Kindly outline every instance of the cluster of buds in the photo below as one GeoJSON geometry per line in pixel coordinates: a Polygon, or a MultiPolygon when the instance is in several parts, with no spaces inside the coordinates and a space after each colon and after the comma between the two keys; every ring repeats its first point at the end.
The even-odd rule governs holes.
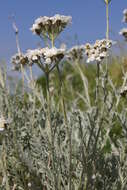
{"type": "Polygon", "coordinates": [[[38,64],[41,69],[45,70],[45,68],[51,69],[49,68],[54,65],[55,65],[55,64],[60,62],[64,57],[65,53],[65,49],[58,49],[55,47],[51,48],[45,47],[47,48],[43,48],[31,50],[27,50],[27,54],[26,52],[25,56],[27,59],[30,66],[31,63],[31,65],[35,63],[38,64]]]}
{"type": "Polygon", "coordinates": [[[25,67],[28,63],[28,59],[26,55],[21,53],[20,54],[19,53],[15,54],[13,57],[12,55],[11,62],[13,65],[13,70],[21,71],[19,70],[21,70],[21,66],[25,67]]]}
{"type": "Polygon", "coordinates": [[[61,61],[64,57],[65,51],[65,49],[61,49],[63,48],[59,49],[55,48],[57,47],[54,47],[50,48],[45,48],[44,56],[45,60],[45,62],[46,64],[57,63],[61,61]]]}
{"type": "Polygon", "coordinates": [[[84,58],[84,54],[85,50],[84,45],[79,45],[81,46],[76,46],[72,47],[69,51],[68,49],[67,56],[67,58],[71,61],[78,60],[82,60],[84,58]]]}
{"type": "Polygon", "coordinates": [[[126,8],[123,12],[124,15],[123,22],[127,23],[127,10],[126,8]]]}
{"type": "Polygon", "coordinates": [[[11,119],[5,119],[2,115],[0,118],[0,130],[1,132],[4,131],[11,122],[11,119]]]}
{"type": "MultiPolygon", "coordinates": [[[[56,47],[48,48],[50,47],[46,47],[44,48],[40,48],[32,50],[27,50],[27,52],[25,54],[19,53],[13,56],[11,60],[12,64],[14,65],[14,69],[16,70],[20,70],[21,68],[21,66],[29,66],[35,63],[44,71],[45,71],[45,67],[48,70],[50,70],[50,66],[51,68],[63,59],[65,54],[65,48],[63,48],[57,49],[56,47]]],[[[45,17],[39,17],[39,18],[35,20],[35,22],[31,28],[32,32],[42,37],[45,37],[53,42],[54,42],[55,39],[66,26],[70,23],[72,18],[69,16],[60,15],[59,16],[58,14],[52,17],[43,16],[45,17]]]]}
{"type": "Polygon", "coordinates": [[[123,36],[126,42],[127,40],[127,28],[123,28],[120,32],[119,34],[123,36]]]}
{"type": "Polygon", "coordinates": [[[91,45],[87,43],[85,46],[85,52],[88,58],[87,61],[88,63],[91,62],[95,61],[100,62],[106,57],[108,56],[108,51],[111,47],[112,46],[112,42],[113,41],[104,39],[102,40],[97,40],[94,45],[91,45]]]}
{"type": "Polygon", "coordinates": [[[41,58],[43,55],[42,49],[33,49],[35,50],[28,49],[26,55],[28,59],[28,61],[30,64],[37,63],[39,61],[41,61],[41,58]]]}
{"type": "Polygon", "coordinates": [[[112,1],[110,0],[104,0],[105,3],[108,4],[112,1]]]}
{"type": "Polygon", "coordinates": [[[57,14],[52,17],[49,17],[45,16],[37,18],[31,29],[33,33],[43,37],[49,38],[51,41],[53,37],[55,39],[66,26],[71,23],[72,17],[68,16],[66,16],[57,14]]]}
{"type": "MultiPolygon", "coordinates": [[[[120,32],[119,34],[123,36],[126,42],[127,40],[127,28],[123,28],[120,32]]],[[[123,12],[124,15],[123,22],[127,23],[127,10],[126,8],[123,12]]]]}
{"type": "Polygon", "coordinates": [[[61,61],[64,57],[65,53],[65,49],[58,49],[55,47],[51,48],[45,47],[47,48],[43,48],[31,50],[27,50],[26,54],[16,54],[12,57],[11,62],[14,65],[13,70],[20,71],[21,69],[21,64],[23,67],[33,65],[35,63],[39,65],[41,67],[39,68],[44,68],[46,65],[46,67],[48,66],[49,67],[61,61]]]}
{"type": "Polygon", "coordinates": [[[127,95],[127,86],[125,86],[121,88],[120,93],[121,96],[124,97],[127,95]]]}

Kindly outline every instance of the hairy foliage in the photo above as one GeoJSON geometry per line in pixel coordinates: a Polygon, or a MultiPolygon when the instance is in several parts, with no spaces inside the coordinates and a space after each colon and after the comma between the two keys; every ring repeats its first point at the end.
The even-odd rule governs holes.
{"type": "MultiPolygon", "coordinates": [[[[18,90],[14,89],[13,92],[9,92],[6,80],[6,76],[1,71],[0,82],[0,102],[1,112],[7,117],[12,118],[12,122],[5,131],[1,132],[0,137],[0,153],[1,159],[0,163],[1,173],[1,189],[32,190],[50,189],[52,190],[69,188],[69,179],[71,182],[71,188],[76,190],[91,189],[104,189],[109,190],[126,189],[127,181],[126,177],[127,167],[126,151],[127,151],[126,137],[127,131],[127,117],[126,102],[125,98],[120,97],[118,89],[114,85],[109,76],[105,75],[105,71],[100,66],[99,87],[98,101],[95,101],[95,93],[93,93],[92,97],[84,91],[84,88],[88,88],[88,82],[89,82],[85,76],[85,71],[83,77],[80,69],[81,65],[80,64],[76,66],[78,75],[83,84],[81,92],[72,85],[73,91],[77,91],[80,95],[78,98],[85,109],[79,109],[78,105],[77,98],[74,98],[67,110],[67,114],[68,128],[64,122],[64,118],[62,113],[57,88],[51,98],[51,122],[52,126],[51,131],[47,123],[46,117],[47,111],[47,102],[43,93],[42,89],[35,85],[27,87],[27,90],[25,94],[18,90]]],[[[75,73],[71,75],[72,84],[75,79],[75,73]]],[[[94,89],[92,90],[95,92],[96,85],[93,85],[94,89]]],[[[126,78],[126,74],[122,77],[126,78]]],[[[67,85],[70,89],[70,84],[67,85]]]]}

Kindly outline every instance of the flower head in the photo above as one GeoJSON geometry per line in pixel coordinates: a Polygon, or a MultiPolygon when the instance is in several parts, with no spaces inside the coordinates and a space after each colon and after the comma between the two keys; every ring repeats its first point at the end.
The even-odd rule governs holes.
{"type": "Polygon", "coordinates": [[[40,61],[41,61],[41,60],[43,57],[43,49],[42,48],[40,49],[32,49],[34,50],[28,49],[26,55],[28,59],[30,65],[31,64],[36,63],[40,61]]]}
{"type": "Polygon", "coordinates": [[[13,70],[19,70],[17,71],[21,70],[21,64],[24,68],[27,64],[28,63],[28,59],[26,55],[24,54],[20,54],[19,53],[15,54],[13,57],[12,55],[11,62],[13,65],[13,70]]]}
{"type": "Polygon", "coordinates": [[[120,32],[119,34],[123,36],[125,39],[126,42],[127,40],[127,28],[123,28],[120,32]]]}
{"type": "Polygon", "coordinates": [[[76,46],[72,47],[69,51],[68,49],[67,56],[67,58],[72,61],[75,61],[73,60],[79,59],[79,60],[83,59],[85,50],[84,45],[79,45],[81,46],[76,46]]]}
{"type": "Polygon", "coordinates": [[[124,97],[127,95],[127,86],[123,86],[125,87],[121,88],[120,93],[121,96],[124,97]]]}
{"type": "Polygon", "coordinates": [[[110,0],[104,0],[105,3],[108,4],[112,1],[110,0]]]}
{"type": "Polygon", "coordinates": [[[45,60],[49,60],[47,61],[51,60],[51,62],[56,62],[54,63],[61,61],[63,58],[65,53],[65,49],[58,49],[55,47],[51,48],[46,48],[44,54],[44,56],[45,60]]]}
{"type": "Polygon", "coordinates": [[[37,63],[41,68],[48,68],[46,67],[50,68],[50,66],[59,62],[63,59],[65,53],[65,49],[58,49],[55,47],[51,48],[45,47],[47,48],[43,48],[31,50],[27,50],[27,51],[26,55],[29,62],[29,64],[37,63]]]}
{"type": "Polygon", "coordinates": [[[104,39],[102,40],[98,40],[95,42],[96,43],[92,45],[88,43],[85,45],[85,52],[87,56],[88,57],[87,62],[91,62],[96,61],[101,62],[107,55],[108,57],[108,51],[111,47],[113,43],[111,40],[108,40],[104,39]]]}
{"type": "Polygon", "coordinates": [[[127,10],[126,8],[123,12],[124,15],[123,22],[127,23],[127,10]]]}
{"type": "Polygon", "coordinates": [[[33,33],[43,37],[47,37],[51,40],[53,38],[55,39],[59,34],[67,25],[71,23],[72,17],[70,16],[66,16],[57,14],[52,17],[43,16],[42,18],[42,16],[36,19],[35,22],[32,27],[31,30],[33,33]]]}
{"type": "Polygon", "coordinates": [[[11,120],[9,119],[5,119],[2,115],[0,118],[0,131],[3,131],[7,128],[7,124],[8,126],[11,122],[11,120]]]}

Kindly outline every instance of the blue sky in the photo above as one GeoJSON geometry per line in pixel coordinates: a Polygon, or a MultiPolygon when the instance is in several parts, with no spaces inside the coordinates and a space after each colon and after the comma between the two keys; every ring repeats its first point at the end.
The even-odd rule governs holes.
{"type": "MultiPolygon", "coordinates": [[[[29,48],[35,48],[40,41],[40,39],[31,33],[29,29],[34,21],[37,17],[46,15],[47,16],[52,16],[57,13],[67,15],[72,15],[72,25],[67,28],[62,34],[59,38],[62,41],[68,42],[69,46],[73,45],[78,42],[76,39],[77,37],[80,44],[88,42],[93,42],[97,39],[100,39],[104,37],[106,28],[105,21],[105,5],[103,0],[1,0],[0,9],[0,60],[4,59],[9,63],[9,59],[16,51],[15,38],[10,19],[9,21],[9,16],[13,14],[15,15],[16,22],[18,27],[20,31],[20,45],[23,51],[29,48]]],[[[111,38],[116,39],[123,39],[118,34],[119,30],[123,27],[127,26],[121,22],[123,15],[123,9],[127,8],[127,0],[112,0],[110,7],[110,28],[112,32],[111,38]]]]}

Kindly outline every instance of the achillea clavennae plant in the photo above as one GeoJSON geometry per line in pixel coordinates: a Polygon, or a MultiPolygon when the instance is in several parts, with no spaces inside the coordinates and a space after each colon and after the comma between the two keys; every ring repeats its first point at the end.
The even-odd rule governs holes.
{"type": "Polygon", "coordinates": [[[2,115],[0,118],[0,131],[5,131],[3,130],[7,129],[7,127],[11,122],[11,120],[9,119],[5,119],[2,115]]]}
{"type": "Polygon", "coordinates": [[[21,71],[21,64],[22,66],[22,67],[26,67],[28,64],[28,59],[26,55],[17,53],[18,54],[16,54],[12,57],[11,61],[13,65],[13,70],[20,71],[21,71]]]}
{"type": "Polygon", "coordinates": [[[32,27],[31,30],[33,33],[39,35],[40,37],[47,38],[51,40],[55,40],[58,35],[62,32],[67,25],[71,23],[71,19],[73,19],[69,16],[67,16],[56,14],[55,16],[49,17],[45,16],[43,17],[39,17],[39,18],[35,20],[35,22],[32,27]]]}
{"type": "MultiPolygon", "coordinates": [[[[52,17],[41,17],[36,20],[32,28],[33,32],[44,39],[50,41],[50,46],[27,51],[23,55],[18,48],[18,55],[13,58],[13,64],[16,65],[17,70],[21,68],[25,69],[26,65],[31,68],[33,64],[37,64],[44,74],[46,81],[46,88],[47,92],[45,97],[42,90],[35,85],[31,90],[29,85],[24,98],[15,88],[11,94],[7,88],[7,84],[3,77],[4,77],[0,71],[0,107],[5,118],[12,118],[13,122],[8,124],[11,126],[4,130],[1,126],[0,139],[0,188],[8,190],[96,190],[114,190],[118,189],[122,190],[126,190],[127,184],[127,180],[126,176],[127,170],[127,161],[126,150],[127,144],[126,140],[127,134],[127,121],[126,98],[126,90],[127,74],[125,73],[122,87],[119,94],[118,91],[101,63],[108,56],[108,52],[114,43],[108,39],[109,27],[107,27],[107,35],[106,39],[98,40],[92,45],[88,44],[85,46],[75,46],[67,51],[63,48],[55,48],[55,40],[63,29],[71,22],[71,17],[56,15],[52,17]],[[59,64],[67,57],[67,61],[66,65],[70,61],[76,71],[80,76],[83,82],[84,90],[80,91],[77,89],[76,97],[70,107],[66,104],[63,91],[63,71],[59,64]],[[89,83],[82,69],[84,66],[87,70],[86,64],[81,66],[80,62],[84,58],[85,52],[88,57],[88,62],[94,61],[97,63],[96,84],[92,87],[92,91],[96,92],[93,101],[89,93],[89,83]],[[50,89],[50,80],[54,85],[54,81],[51,77],[52,74],[58,75],[57,77],[59,81],[58,89],[54,89],[59,93],[53,94],[50,89]],[[81,98],[84,105],[84,110],[77,108],[77,98],[81,98]],[[60,105],[55,101],[56,95],[59,100],[60,105]],[[3,80],[5,83],[3,86],[3,80]]],[[[1,119],[4,124],[9,120],[1,119]]],[[[105,1],[106,5],[111,1],[105,1]]],[[[67,86],[69,90],[73,87],[67,86]]],[[[24,71],[26,78],[29,78],[24,71]]],[[[91,80],[95,80],[95,77],[91,78],[91,80]]],[[[73,76],[73,72],[70,74],[73,76]]]]}
{"type": "Polygon", "coordinates": [[[48,158],[49,162],[49,166],[50,168],[50,164],[53,169],[54,188],[57,190],[58,189],[57,174],[58,173],[55,173],[56,168],[55,163],[55,154],[54,149],[55,149],[54,145],[53,130],[53,126],[51,118],[52,111],[51,104],[51,96],[49,87],[50,73],[55,67],[57,68],[59,79],[59,88],[60,96],[62,100],[62,106],[64,118],[65,127],[68,132],[69,145],[70,159],[69,167],[68,169],[70,174],[69,177],[69,189],[71,189],[71,147],[70,134],[67,122],[67,118],[65,104],[64,99],[62,95],[62,80],[60,71],[59,66],[60,61],[64,58],[65,53],[65,49],[58,49],[54,46],[55,44],[55,40],[56,38],[71,21],[71,16],[56,15],[53,17],[41,17],[36,20],[31,29],[33,33],[37,34],[45,40],[50,40],[51,44],[51,48],[47,47],[33,50],[28,50],[26,54],[24,55],[27,57],[28,65],[37,64],[45,74],[46,79],[47,99],[46,97],[47,102],[46,119],[46,125],[48,128],[49,134],[48,134],[50,146],[49,154],[48,158]]]}
{"type": "Polygon", "coordinates": [[[106,28],[107,28],[106,31],[106,38],[108,41],[109,37],[109,5],[111,1],[112,0],[104,0],[104,1],[106,5],[106,23],[107,21],[106,28]]]}
{"type": "MultiPolygon", "coordinates": [[[[127,41],[127,28],[124,28],[118,33],[124,37],[125,41],[127,41]]],[[[123,12],[124,15],[123,22],[127,23],[127,10],[126,8],[123,12]]]]}
{"type": "Polygon", "coordinates": [[[47,16],[37,18],[31,29],[33,33],[42,37],[43,37],[44,40],[50,40],[52,46],[51,48],[47,47],[33,50],[28,50],[26,54],[22,54],[19,47],[19,44],[17,44],[18,54],[12,57],[12,61],[11,62],[13,63],[16,70],[19,68],[19,64],[21,66],[30,65],[34,64],[32,63],[37,63],[40,68],[45,72],[45,70],[43,69],[47,64],[47,67],[53,63],[58,64],[64,56],[65,50],[66,49],[58,49],[54,47],[54,43],[56,38],[64,29],[67,25],[71,23],[71,19],[72,19],[70,16],[56,15],[52,17],[45,17],[47,16]],[[43,66],[44,63],[44,67],[43,66]]]}
{"type": "Polygon", "coordinates": [[[67,55],[66,56],[68,60],[74,62],[72,61],[79,60],[81,61],[84,57],[85,53],[84,49],[85,51],[84,45],[80,45],[78,46],[74,46],[70,49],[67,51],[67,55]]]}
{"type": "Polygon", "coordinates": [[[127,28],[123,28],[120,32],[120,36],[121,34],[124,38],[126,42],[127,40],[127,28]]]}
{"type": "Polygon", "coordinates": [[[121,96],[125,97],[127,94],[127,86],[123,86],[125,87],[121,88],[120,93],[121,96]]]}
{"type": "Polygon", "coordinates": [[[27,50],[26,56],[28,60],[28,62],[32,64],[36,64],[41,68],[43,72],[51,72],[52,70],[56,65],[57,64],[64,58],[65,50],[66,49],[58,49],[55,47],[51,48],[47,47],[46,48],[42,48],[33,50],[27,50]]]}
{"type": "Polygon", "coordinates": [[[105,58],[108,56],[108,51],[111,47],[112,46],[112,42],[113,41],[104,39],[102,40],[97,40],[94,45],[86,44],[85,46],[85,50],[86,54],[88,57],[87,61],[88,63],[94,61],[100,62],[105,58]]]}
{"type": "Polygon", "coordinates": [[[124,9],[123,13],[123,15],[124,13],[123,22],[127,23],[127,9],[124,9]]]}

